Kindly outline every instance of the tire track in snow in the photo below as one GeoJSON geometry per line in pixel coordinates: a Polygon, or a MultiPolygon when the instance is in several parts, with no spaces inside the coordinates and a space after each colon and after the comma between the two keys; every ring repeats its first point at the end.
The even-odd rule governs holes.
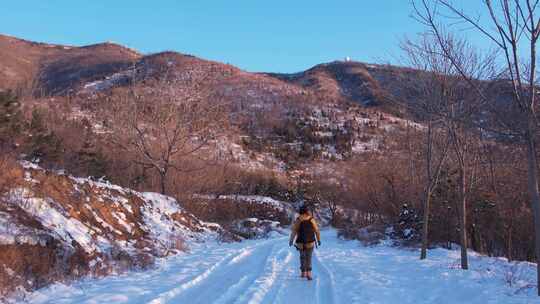
{"type": "MultiPolygon", "coordinates": [[[[271,248],[267,248],[265,245],[263,250],[267,253],[264,259],[258,258],[257,264],[257,271],[252,271],[248,272],[249,274],[245,275],[240,281],[229,288],[226,293],[222,295],[213,303],[216,304],[246,303],[245,292],[243,294],[242,291],[248,289],[255,284],[255,283],[263,274],[270,258],[274,254],[274,250],[277,244],[273,242],[270,244],[265,244],[271,246],[271,248]]],[[[257,258],[255,255],[254,258],[257,258]]]]}
{"type": "Polygon", "coordinates": [[[250,249],[251,253],[248,259],[244,259],[242,263],[229,263],[230,268],[220,275],[216,275],[216,280],[207,287],[213,289],[217,289],[212,286],[218,287],[227,286],[225,290],[212,297],[211,295],[200,296],[195,298],[189,298],[190,303],[219,303],[223,304],[230,303],[236,303],[240,293],[254,283],[258,278],[262,276],[265,266],[273,255],[276,244],[284,242],[282,238],[278,239],[274,239],[261,242],[250,249]],[[236,281],[236,284],[227,285],[236,281]],[[220,277],[225,280],[219,281],[220,277]]]}
{"type": "MultiPolygon", "coordinates": [[[[266,252],[265,248],[277,242],[282,242],[282,239],[272,239],[256,243],[253,245],[234,252],[227,255],[217,263],[205,271],[201,274],[177,287],[161,294],[149,304],[178,303],[214,303],[217,299],[221,299],[222,303],[228,303],[226,295],[230,295],[239,290],[250,281],[250,275],[245,275],[253,273],[256,277],[264,269],[261,266],[259,272],[253,270],[259,265],[265,266],[259,260],[266,252]],[[218,290],[224,290],[218,295],[214,294],[218,290]],[[182,301],[183,297],[186,300],[182,301]]],[[[270,249],[263,260],[268,260],[272,252],[270,249]]]]}
{"type": "MultiPolygon", "coordinates": [[[[274,297],[270,303],[281,304],[286,303],[297,302],[301,299],[294,300],[296,299],[290,293],[290,289],[295,289],[295,287],[297,292],[301,288],[306,288],[307,282],[301,282],[306,280],[301,278],[298,275],[298,264],[293,262],[294,258],[294,254],[290,252],[291,256],[291,260],[287,264],[282,271],[281,279],[280,284],[276,286],[277,292],[274,297]]],[[[303,296],[301,301],[309,301],[308,296],[312,294],[312,292],[305,292],[303,296]]]]}
{"type": "Polygon", "coordinates": [[[273,288],[279,275],[292,258],[292,255],[285,245],[277,246],[279,249],[276,253],[276,244],[272,248],[271,253],[268,257],[264,266],[263,275],[256,279],[245,293],[239,297],[239,299],[234,303],[247,303],[252,304],[267,303],[271,303],[274,301],[268,301],[268,297],[275,298],[277,291],[273,288]]]}
{"type": "Polygon", "coordinates": [[[246,285],[249,285],[249,281],[254,279],[251,277],[256,277],[256,275],[252,276],[245,275],[236,283],[228,288],[226,293],[222,294],[214,303],[215,304],[224,304],[233,303],[236,298],[238,293],[245,288],[246,285]]]}
{"type": "Polygon", "coordinates": [[[232,266],[230,265],[236,264],[240,262],[245,258],[252,254],[253,250],[253,247],[249,247],[242,250],[241,250],[242,252],[238,255],[231,259],[227,265],[228,266],[232,266]]]}
{"type": "MultiPolygon", "coordinates": [[[[266,247],[263,248],[258,248],[258,250],[262,251],[266,251],[266,255],[264,255],[264,260],[259,256],[255,255],[251,258],[256,259],[255,262],[256,267],[252,269],[248,269],[239,281],[235,284],[227,288],[226,292],[219,296],[217,300],[211,303],[218,304],[227,304],[238,303],[239,294],[240,294],[255,282],[262,274],[265,268],[264,267],[272,254],[273,250],[265,250],[266,247]]],[[[237,272],[239,269],[232,269],[228,272],[237,272]]]]}
{"type": "Polygon", "coordinates": [[[335,280],[333,274],[324,264],[321,260],[318,252],[315,252],[313,262],[314,260],[314,265],[318,269],[320,275],[316,277],[316,294],[315,303],[320,303],[324,304],[329,303],[335,303],[336,296],[335,293],[335,280]]]}
{"type": "MultiPolygon", "coordinates": [[[[312,303],[331,304],[335,302],[334,285],[333,275],[318,257],[317,251],[314,251],[313,262],[314,281],[309,281],[299,277],[299,262],[293,262],[289,261],[285,270],[283,270],[281,275],[282,279],[280,285],[275,287],[277,292],[272,300],[264,303],[280,304],[299,303],[312,303]]],[[[294,260],[298,261],[298,254],[296,254],[294,260]]]]}
{"type": "Polygon", "coordinates": [[[149,304],[158,304],[165,303],[173,298],[178,296],[184,292],[200,284],[216,271],[218,268],[225,267],[229,265],[241,262],[245,258],[250,255],[254,247],[259,247],[257,246],[250,246],[252,247],[247,247],[228,254],[208,269],[202,273],[196,276],[192,279],[184,283],[179,286],[168,291],[162,293],[156,298],[149,302],[149,304]]]}
{"type": "MultiPolygon", "coordinates": [[[[273,304],[277,302],[283,294],[283,292],[286,288],[291,282],[291,280],[295,280],[292,269],[293,253],[288,249],[282,264],[270,290],[266,294],[263,300],[260,301],[260,303],[269,303],[273,304]]],[[[290,304],[290,299],[285,302],[290,304]]]]}
{"type": "Polygon", "coordinates": [[[165,303],[185,291],[199,284],[204,280],[208,278],[216,269],[229,262],[236,257],[242,255],[245,248],[234,253],[231,253],[227,255],[222,259],[202,273],[196,276],[192,279],[184,283],[179,286],[168,291],[162,293],[156,298],[150,301],[149,304],[161,304],[165,303]]]}

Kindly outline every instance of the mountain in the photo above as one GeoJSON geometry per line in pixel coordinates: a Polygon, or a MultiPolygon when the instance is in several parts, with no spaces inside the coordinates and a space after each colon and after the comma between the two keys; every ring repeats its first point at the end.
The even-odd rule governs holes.
{"type": "Polygon", "coordinates": [[[32,42],[0,34],[0,89],[13,88],[26,82],[33,82],[46,96],[71,94],[80,92],[93,93],[119,85],[126,84],[125,80],[143,79],[165,73],[173,74],[187,83],[204,82],[200,90],[210,88],[228,96],[251,98],[259,98],[263,102],[285,98],[297,98],[304,96],[326,102],[352,101],[364,105],[376,106],[384,104],[395,91],[388,91],[386,87],[393,81],[388,75],[401,70],[396,67],[372,65],[355,62],[336,61],[331,63],[318,65],[306,71],[293,74],[253,73],[243,71],[230,65],[201,59],[193,56],[172,52],[143,55],[131,49],[110,42],[78,47],[32,42]]]}
{"type": "Polygon", "coordinates": [[[81,47],[70,46],[33,42],[15,38],[10,36],[0,35],[0,89],[14,88],[20,86],[37,85],[44,95],[51,95],[66,94],[83,83],[96,80],[126,68],[142,57],[138,52],[113,43],[103,43],[81,47]]]}
{"type": "Polygon", "coordinates": [[[235,129],[228,128],[229,134],[224,152],[233,154],[242,166],[279,170],[303,166],[315,159],[344,159],[356,153],[387,150],[399,142],[398,138],[408,127],[407,112],[402,110],[396,100],[402,102],[404,78],[413,83],[411,70],[390,66],[338,61],[318,65],[306,71],[293,74],[251,73],[229,65],[174,52],[164,52],[146,55],[112,43],[105,43],[80,47],[55,45],[31,42],[0,35],[0,88],[14,88],[26,79],[34,79],[32,85],[43,98],[42,104],[56,105],[58,98],[71,97],[72,118],[90,118],[94,125],[102,126],[101,116],[90,105],[102,99],[102,107],[106,107],[107,99],[115,96],[128,86],[138,88],[140,94],[147,95],[157,91],[165,83],[173,97],[180,100],[196,100],[207,99],[220,104],[227,104],[227,113],[235,129]]]}
{"type": "Polygon", "coordinates": [[[385,102],[386,92],[382,89],[380,84],[376,81],[367,68],[375,66],[356,62],[335,61],[330,63],[318,65],[306,71],[293,74],[267,74],[279,79],[313,91],[329,100],[336,102],[342,100],[350,100],[363,105],[380,105],[385,102]]]}

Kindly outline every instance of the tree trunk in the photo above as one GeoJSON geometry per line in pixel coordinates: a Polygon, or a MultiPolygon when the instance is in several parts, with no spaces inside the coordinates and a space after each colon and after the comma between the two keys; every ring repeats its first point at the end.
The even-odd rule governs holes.
{"type": "Polygon", "coordinates": [[[329,209],[331,213],[331,226],[335,228],[336,228],[336,209],[331,205],[330,204],[329,209]]]}
{"type": "Polygon", "coordinates": [[[160,193],[164,195],[166,194],[166,178],[167,172],[165,171],[160,171],[159,175],[160,179],[160,193]]]}
{"type": "MultiPolygon", "coordinates": [[[[513,252],[513,242],[512,238],[513,230],[512,223],[509,225],[512,225],[508,228],[508,232],[507,237],[508,238],[507,243],[507,257],[508,261],[512,261],[513,259],[512,250],[513,252]]],[[[512,222],[512,219],[511,220],[512,222]]]]}
{"type": "MultiPolygon", "coordinates": [[[[537,265],[537,287],[539,297],[540,295],[540,196],[538,184],[538,167],[534,137],[534,133],[529,131],[527,135],[528,144],[527,142],[528,150],[527,156],[528,166],[528,187],[529,195],[531,202],[534,216],[535,238],[535,250],[537,265]]],[[[533,128],[528,128],[530,130],[533,128]]]]}
{"type": "Polygon", "coordinates": [[[461,198],[460,207],[460,215],[459,224],[460,232],[461,254],[461,268],[465,270],[469,269],[468,268],[467,241],[467,233],[466,229],[467,225],[466,216],[466,205],[467,201],[466,192],[466,182],[464,169],[462,168],[460,171],[460,200],[461,198]]]}
{"type": "Polygon", "coordinates": [[[428,240],[429,224],[429,218],[431,199],[431,190],[430,192],[428,188],[425,195],[424,208],[423,220],[422,235],[422,244],[420,260],[426,259],[427,255],[428,240]]]}
{"type": "Polygon", "coordinates": [[[428,122],[427,128],[426,147],[427,145],[426,163],[427,185],[425,190],[424,207],[423,223],[422,232],[422,243],[420,259],[426,259],[427,255],[428,240],[429,226],[429,217],[431,198],[432,176],[431,168],[432,154],[432,146],[433,142],[432,135],[432,122],[430,119],[428,122]]]}
{"type": "Polygon", "coordinates": [[[451,216],[452,210],[450,206],[447,206],[446,224],[447,230],[447,238],[446,247],[447,249],[451,249],[452,237],[453,230],[453,226],[450,219],[451,219],[451,216]]]}

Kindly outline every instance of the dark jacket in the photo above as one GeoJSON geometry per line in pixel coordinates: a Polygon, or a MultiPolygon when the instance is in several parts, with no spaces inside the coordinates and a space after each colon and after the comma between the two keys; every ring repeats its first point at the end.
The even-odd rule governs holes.
{"type": "MultiPolygon", "coordinates": [[[[311,215],[307,214],[301,214],[296,220],[292,226],[291,231],[290,239],[289,242],[292,243],[294,242],[297,236],[300,225],[301,222],[305,220],[310,220],[314,228],[316,239],[319,243],[320,239],[320,231],[316,222],[316,221],[311,215]]],[[[315,242],[311,242],[304,244],[300,243],[296,243],[295,245],[298,249],[302,250],[305,246],[306,249],[312,248],[315,246],[315,242]]]]}

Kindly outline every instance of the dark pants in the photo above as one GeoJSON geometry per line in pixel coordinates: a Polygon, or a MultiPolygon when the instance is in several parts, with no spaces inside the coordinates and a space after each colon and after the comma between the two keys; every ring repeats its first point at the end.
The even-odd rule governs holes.
{"type": "Polygon", "coordinates": [[[304,248],[300,250],[299,249],[300,255],[300,268],[302,272],[312,271],[312,256],[314,247],[311,248],[304,248]]]}

